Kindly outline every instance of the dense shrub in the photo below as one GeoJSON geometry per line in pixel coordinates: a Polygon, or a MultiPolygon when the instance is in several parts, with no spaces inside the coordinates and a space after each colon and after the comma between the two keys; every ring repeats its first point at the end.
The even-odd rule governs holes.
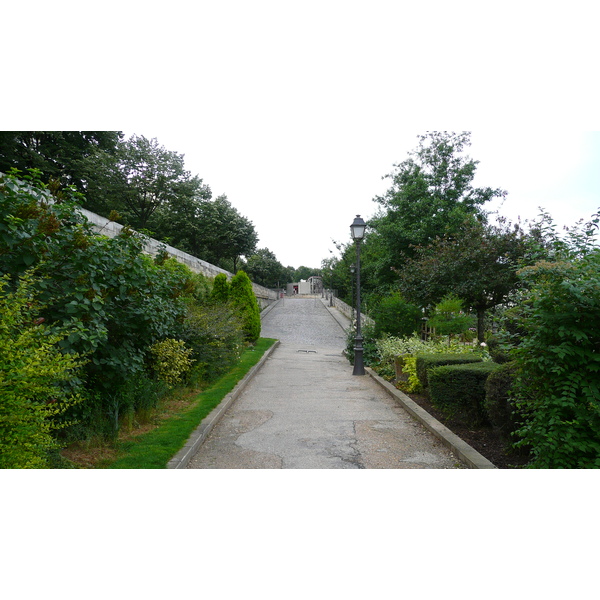
{"type": "MultiPolygon", "coordinates": [[[[143,237],[127,229],[114,239],[97,235],[78,209],[79,197],[68,189],[58,191],[56,187],[47,187],[32,177],[29,181],[0,174],[0,274],[7,273],[13,276],[6,284],[15,290],[16,276],[35,266],[35,276],[31,281],[32,293],[36,293],[42,306],[40,316],[58,351],[67,356],[85,355],[88,359],[81,372],[84,399],[56,416],[57,424],[70,424],[66,431],[71,438],[88,438],[95,434],[115,436],[124,416],[154,407],[169,387],[159,380],[166,373],[174,374],[180,357],[189,352],[182,344],[189,341],[189,350],[201,364],[200,370],[211,376],[239,357],[240,335],[231,308],[208,302],[211,288],[205,276],[193,274],[187,267],[161,253],[154,259],[143,254],[143,237]],[[168,339],[174,340],[182,352],[163,361],[157,370],[150,348],[168,339]],[[211,323],[200,323],[197,317],[199,307],[211,304],[204,312],[211,323]],[[216,330],[212,338],[216,343],[203,344],[211,327],[216,330]],[[219,331],[218,322],[229,321],[233,324],[219,331]]],[[[252,293],[252,298],[258,316],[258,306],[252,293]]],[[[239,304],[234,310],[243,314],[239,304]]]]}
{"type": "Polygon", "coordinates": [[[261,330],[260,309],[255,295],[253,291],[252,284],[247,274],[243,271],[238,271],[236,275],[232,278],[230,286],[230,298],[233,305],[241,317],[246,341],[253,344],[259,338],[261,330]]]}
{"type": "Polygon", "coordinates": [[[429,392],[432,403],[443,411],[449,416],[469,426],[477,426],[487,421],[484,405],[486,396],[485,383],[489,375],[497,369],[498,365],[491,362],[481,362],[472,364],[448,364],[432,368],[428,372],[429,392]]]}
{"type": "Polygon", "coordinates": [[[375,322],[375,327],[374,331],[375,337],[380,337],[384,334],[400,337],[410,336],[415,332],[419,330],[422,315],[421,311],[417,306],[406,301],[398,292],[391,295],[380,298],[372,302],[369,308],[369,315],[375,322]]]}
{"type": "Polygon", "coordinates": [[[429,370],[444,365],[455,365],[471,363],[482,363],[482,357],[473,353],[466,353],[462,354],[418,354],[416,361],[416,369],[418,378],[423,388],[429,387],[429,370]]]}
{"type": "Polygon", "coordinates": [[[192,350],[185,347],[185,341],[168,338],[154,344],[150,348],[150,352],[153,358],[152,367],[157,379],[171,385],[176,385],[181,382],[192,366],[193,360],[189,358],[192,350]]]}
{"type": "Polygon", "coordinates": [[[65,329],[51,333],[39,315],[39,308],[32,292],[32,276],[28,275],[14,283],[16,290],[12,293],[7,292],[8,275],[0,279],[0,468],[40,468],[50,466],[50,455],[59,448],[53,435],[56,430],[67,425],[57,421],[56,417],[81,400],[79,393],[82,359],[75,354],[63,355],[56,344],[70,334],[65,329]]]}
{"type": "Polygon", "coordinates": [[[487,418],[492,425],[506,440],[510,440],[513,432],[517,429],[519,421],[518,417],[514,413],[516,409],[513,401],[510,396],[510,392],[514,385],[517,374],[517,365],[513,362],[508,362],[499,365],[497,369],[490,374],[485,384],[485,401],[484,405],[487,418]]]}
{"type": "Polygon", "coordinates": [[[437,334],[450,336],[454,335],[463,334],[476,324],[476,317],[465,312],[463,308],[463,301],[453,294],[448,294],[436,305],[432,314],[428,322],[428,326],[434,329],[437,334]]]}
{"type": "Polygon", "coordinates": [[[211,302],[204,305],[189,306],[181,338],[192,351],[191,358],[195,361],[193,366],[192,377],[207,382],[211,382],[229,369],[239,360],[244,342],[244,335],[243,324],[239,315],[230,303],[216,305],[211,302]]]}
{"type": "MultiPolygon", "coordinates": [[[[373,367],[379,364],[380,360],[377,348],[377,341],[375,333],[375,326],[371,321],[363,322],[361,318],[361,332],[363,339],[363,362],[365,366],[373,367]]],[[[351,364],[354,365],[354,352],[356,336],[356,322],[353,322],[346,332],[346,345],[345,354],[351,364]]]]}
{"type": "Polygon", "coordinates": [[[487,341],[487,349],[493,361],[499,364],[509,363],[511,360],[510,352],[502,342],[499,336],[491,336],[487,341]]]}
{"type": "Polygon", "coordinates": [[[215,278],[213,283],[213,287],[212,291],[210,295],[211,301],[217,304],[223,304],[228,302],[230,298],[230,284],[225,274],[219,273],[215,278]]]}
{"type": "Polygon", "coordinates": [[[598,382],[600,367],[600,249],[595,249],[585,256],[566,262],[543,262],[522,271],[522,276],[531,288],[530,299],[524,306],[524,317],[522,324],[527,332],[514,352],[520,370],[515,389],[518,408],[528,414],[525,423],[517,432],[521,439],[517,444],[531,446],[532,460],[530,466],[540,468],[600,468],[600,389],[598,382]]]}

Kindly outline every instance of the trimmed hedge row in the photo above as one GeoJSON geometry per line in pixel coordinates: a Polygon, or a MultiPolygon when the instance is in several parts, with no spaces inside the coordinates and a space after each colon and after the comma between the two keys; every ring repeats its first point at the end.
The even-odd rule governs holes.
{"type": "Polygon", "coordinates": [[[488,421],[485,406],[485,400],[486,396],[485,385],[489,375],[498,369],[499,365],[492,362],[478,362],[471,364],[459,364],[438,366],[429,370],[428,374],[430,398],[433,404],[441,409],[450,417],[456,418],[468,425],[482,425],[488,421]]]}
{"type": "Polygon", "coordinates": [[[472,363],[481,363],[483,359],[479,356],[466,354],[449,354],[421,354],[417,355],[416,365],[417,375],[419,380],[424,389],[429,386],[428,375],[428,371],[433,368],[445,365],[454,365],[472,363]]]}

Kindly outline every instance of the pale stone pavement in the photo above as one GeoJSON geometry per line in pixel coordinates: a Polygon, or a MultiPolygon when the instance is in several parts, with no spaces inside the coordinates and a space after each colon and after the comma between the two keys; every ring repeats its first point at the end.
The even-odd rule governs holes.
{"type": "Polygon", "coordinates": [[[352,376],[352,367],[342,354],[347,335],[338,321],[347,324],[348,320],[335,309],[327,307],[321,298],[292,297],[281,300],[264,317],[261,336],[279,339],[281,344],[216,426],[189,464],[188,468],[222,469],[273,468],[315,469],[398,468],[464,468],[452,452],[409,415],[368,376],[352,376]]]}

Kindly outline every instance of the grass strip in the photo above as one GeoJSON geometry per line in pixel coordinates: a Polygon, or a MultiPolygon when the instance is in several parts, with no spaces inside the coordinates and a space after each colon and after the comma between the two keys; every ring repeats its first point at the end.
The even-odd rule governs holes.
{"type": "Polygon", "coordinates": [[[156,429],[141,436],[132,441],[124,442],[119,445],[119,454],[126,453],[103,468],[134,469],[141,469],[166,468],[168,462],[184,445],[191,434],[207,415],[234,389],[237,384],[260,359],[276,340],[268,338],[260,338],[254,347],[247,349],[242,355],[239,363],[228,373],[220,378],[210,387],[199,394],[194,404],[183,412],[173,416],[156,429]]]}

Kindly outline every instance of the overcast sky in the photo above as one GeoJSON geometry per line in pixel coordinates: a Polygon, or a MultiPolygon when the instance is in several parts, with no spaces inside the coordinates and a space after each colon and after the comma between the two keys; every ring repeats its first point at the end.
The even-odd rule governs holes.
{"type": "Polygon", "coordinates": [[[270,248],[284,265],[318,267],[334,248],[332,240],[348,242],[350,224],[357,213],[368,219],[376,209],[373,197],[386,191],[389,181],[381,179],[417,145],[417,135],[428,130],[472,130],[471,156],[480,161],[477,184],[507,189],[508,198],[502,210],[509,217],[535,217],[541,204],[563,225],[591,215],[600,205],[600,135],[597,121],[596,34],[587,3],[570,2],[568,13],[547,3],[540,12],[536,3],[506,1],[497,12],[482,14],[479,2],[429,2],[416,5],[389,1],[351,2],[216,1],[191,3],[175,0],[169,3],[109,1],[93,12],[82,11],[80,2],[39,3],[28,16],[31,32],[25,45],[17,32],[2,35],[1,48],[19,58],[19,77],[4,77],[4,85],[14,92],[3,96],[2,129],[116,129],[156,139],[168,149],[185,154],[187,168],[210,185],[214,195],[226,194],[233,205],[256,225],[260,247],[270,248]]]}

